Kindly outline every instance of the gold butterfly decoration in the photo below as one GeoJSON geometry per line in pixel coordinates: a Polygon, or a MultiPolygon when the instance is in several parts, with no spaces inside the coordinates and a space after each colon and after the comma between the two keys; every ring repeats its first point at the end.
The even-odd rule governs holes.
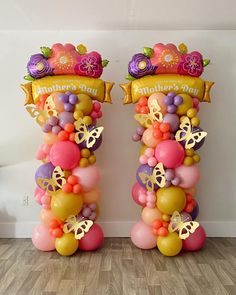
{"type": "Polygon", "coordinates": [[[139,174],[140,180],[141,178],[142,183],[146,185],[146,189],[149,191],[154,191],[155,185],[158,185],[158,187],[164,187],[166,182],[165,175],[165,171],[162,163],[158,163],[154,168],[151,176],[145,173],[141,172],[139,174]]]}
{"type": "Polygon", "coordinates": [[[48,96],[46,100],[44,105],[44,109],[46,112],[48,116],[57,116],[56,106],[54,102],[53,98],[50,94],[50,96],[48,96]]]}
{"type": "Polygon", "coordinates": [[[75,239],[79,240],[84,237],[85,233],[87,233],[93,224],[93,221],[89,220],[84,220],[78,221],[76,217],[77,216],[71,215],[66,219],[63,229],[64,233],[69,233],[73,231],[74,231],[75,235],[75,239]]]}
{"type": "Polygon", "coordinates": [[[84,123],[82,118],[79,118],[74,124],[77,131],[75,134],[75,140],[77,144],[79,144],[86,140],[86,144],[87,148],[91,148],[96,142],[96,141],[100,136],[104,128],[105,127],[98,127],[93,129],[89,131],[86,124],[84,123]]]}
{"type": "Polygon", "coordinates": [[[183,222],[183,220],[179,212],[177,211],[175,211],[172,216],[168,227],[169,232],[172,232],[179,231],[179,235],[180,239],[184,239],[184,240],[189,237],[190,234],[194,233],[197,228],[199,227],[199,223],[194,221],[183,222]]]}
{"type": "Polygon", "coordinates": [[[192,126],[189,118],[186,116],[183,121],[180,125],[180,130],[177,131],[175,137],[176,141],[186,141],[185,144],[185,149],[189,149],[193,148],[196,144],[197,143],[201,142],[207,135],[207,132],[201,131],[196,131],[192,130],[192,126]]]}
{"type": "Polygon", "coordinates": [[[53,171],[52,173],[52,177],[50,179],[46,178],[38,178],[36,181],[36,182],[40,188],[44,190],[49,194],[55,193],[58,189],[62,188],[62,187],[66,182],[65,178],[64,177],[65,175],[63,170],[58,166],[56,166],[53,171]]]}
{"type": "Polygon", "coordinates": [[[26,106],[26,109],[31,116],[31,117],[36,118],[36,122],[41,126],[47,121],[48,117],[47,112],[44,110],[40,110],[34,106],[26,106]]]}
{"type": "Polygon", "coordinates": [[[160,110],[162,110],[161,109],[157,101],[155,100],[153,100],[150,106],[150,112],[147,114],[135,114],[134,117],[141,125],[147,128],[151,126],[153,123],[153,122],[157,121],[162,122],[163,120],[163,115],[160,110]]]}

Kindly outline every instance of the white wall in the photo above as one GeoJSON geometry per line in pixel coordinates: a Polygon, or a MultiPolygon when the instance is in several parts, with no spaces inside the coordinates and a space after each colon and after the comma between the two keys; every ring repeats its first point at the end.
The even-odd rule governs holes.
{"type": "Polygon", "coordinates": [[[40,208],[33,200],[34,178],[34,171],[40,163],[32,159],[36,150],[41,141],[41,133],[40,129],[24,109],[24,95],[19,86],[25,73],[25,66],[30,55],[37,52],[40,46],[45,45],[49,46],[56,42],[70,42],[76,44],[82,43],[86,44],[89,50],[97,50],[102,53],[103,57],[109,59],[110,63],[104,72],[103,79],[116,82],[112,95],[113,99],[113,105],[103,105],[104,116],[101,122],[105,128],[103,145],[97,152],[98,164],[101,168],[102,176],[101,186],[102,190],[102,196],[100,206],[100,220],[103,225],[108,236],[128,236],[131,224],[140,218],[140,209],[132,200],[130,193],[131,187],[135,180],[135,171],[138,165],[138,153],[139,145],[132,142],[131,137],[136,127],[136,122],[132,119],[134,106],[130,105],[123,106],[121,99],[123,95],[118,84],[125,81],[123,78],[127,71],[127,63],[133,54],[140,51],[143,46],[151,46],[158,42],[186,43],[190,50],[198,50],[203,53],[204,57],[212,60],[211,65],[206,68],[204,78],[217,82],[212,90],[212,104],[202,103],[200,115],[202,120],[202,127],[209,132],[205,145],[200,152],[202,158],[201,167],[202,175],[197,198],[200,205],[200,219],[206,227],[209,235],[218,236],[236,235],[236,159],[235,155],[236,135],[235,129],[236,117],[236,31],[113,31],[55,32],[19,31],[17,32],[1,32],[0,62],[1,68],[0,76],[1,88],[0,107],[1,111],[0,122],[1,129],[0,140],[0,204],[0,236],[29,236],[33,224],[37,222],[40,208]],[[24,198],[29,195],[29,206],[24,206],[24,198]]]}

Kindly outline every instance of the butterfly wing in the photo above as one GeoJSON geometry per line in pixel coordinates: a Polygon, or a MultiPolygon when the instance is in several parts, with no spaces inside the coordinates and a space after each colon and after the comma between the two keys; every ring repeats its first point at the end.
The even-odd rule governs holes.
{"type": "Polygon", "coordinates": [[[181,124],[180,123],[180,128],[176,133],[175,137],[176,141],[180,141],[187,140],[191,137],[191,125],[190,121],[188,117],[185,117],[185,118],[181,124]]]}
{"type": "Polygon", "coordinates": [[[157,101],[158,100],[154,100],[151,102],[150,109],[150,114],[152,121],[152,122],[157,121],[162,122],[163,120],[163,114],[161,113],[161,109],[157,101]]]}
{"type": "Polygon", "coordinates": [[[84,120],[80,118],[80,119],[77,120],[74,124],[77,131],[75,134],[75,140],[77,144],[79,144],[84,141],[85,141],[88,135],[88,130],[86,124],[82,121],[84,120]]]}
{"type": "Polygon", "coordinates": [[[86,142],[87,148],[91,148],[96,142],[96,138],[97,139],[99,138],[101,134],[104,129],[104,127],[98,127],[93,129],[87,133],[88,135],[86,137],[86,142]]]}
{"type": "Polygon", "coordinates": [[[197,228],[199,227],[199,223],[194,221],[188,221],[190,222],[186,222],[182,223],[182,226],[179,231],[179,235],[180,239],[184,239],[184,240],[189,237],[190,234],[194,233],[197,228]]]}
{"type": "Polygon", "coordinates": [[[52,176],[52,178],[57,187],[62,188],[62,187],[66,182],[65,178],[63,177],[65,176],[63,170],[58,166],[56,166],[53,171],[52,176]]]}
{"type": "Polygon", "coordinates": [[[182,218],[179,212],[178,211],[174,211],[171,218],[168,228],[169,232],[173,232],[178,230],[181,229],[183,223],[182,218]]]}
{"type": "Polygon", "coordinates": [[[146,185],[146,189],[149,191],[154,191],[154,184],[151,176],[145,173],[141,172],[140,171],[139,176],[143,184],[146,185]]]}
{"type": "Polygon", "coordinates": [[[36,122],[41,126],[46,122],[48,118],[45,112],[45,111],[37,109],[35,106],[26,106],[26,108],[27,112],[32,116],[30,117],[36,118],[36,122]]]}
{"type": "Polygon", "coordinates": [[[207,132],[201,131],[197,132],[198,131],[191,133],[191,134],[187,140],[186,139],[185,148],[188,149],[189,149],[195,146],[197,142],[198,143],[201,142],[203,139],[204,138],[207,136],[207,132]]]}
{"type": "Polygon", "coordinates": [[[55,185],[55,181],[54,183],[53,179],[42,178],[38,178],[36,181],[37,185],[43,190],[47,192],[49,194],[55,193],[57,189],[55,185]]]}
{"type": "Polygon", "coordinates": [[[72,215],[70,215],[66,220],[64,225],[63,228],[64,233],[68,233],[73,231],[78,227],[76,226],[78,222],[76,218],[76,216],[72,215]]]}
{"type": "Polygon", "coordinates": [[[57,116],[57,112],[55,108],[56,108],[54,101],[52,96],[48,96],[48,97],[45,102],[44,106],[44,110],[46,111],[48,116],[57,116]]]}
{"type": "Polygon", "coordinates": [[[134,116],[135,120],[137,120],[140,124],[142,126],[147,128],[151,126],[153,122],[152,120],[152,116],[151,118],[150,114],[135,114],[134,116]]]}
{"type": "Polygon", "coordinates": [[[164,187],[166,182],[165,176],[165,172],[164,167],[162,163],[158,163],[154,168],[153,170],[152,177],[154,184],[156,184],[160,187],[164,187]]]}
{"type": "Polygon", "coordinates": [[[75,233],[75,237],[78,241],[79,240],[84,237],[85,233],[87,233],[93,224],[93,221],[89,220],[82,220],[84,221],[77,222],[75,233]]]}

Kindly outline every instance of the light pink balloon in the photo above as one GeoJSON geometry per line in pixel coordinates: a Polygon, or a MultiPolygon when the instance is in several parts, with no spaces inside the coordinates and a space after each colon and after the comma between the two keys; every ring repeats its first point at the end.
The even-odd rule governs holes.
{"type": "Polygon", "coordinates": [[[175,169],[175,176],[179,177],[180,178],[180,182],[179,186],[186,189],[194,187],[197,183],[200,177],[200,171],[198,166],[196,165],[189,166],[181,165],[175,169]]]}
{"type": "Polygon", "coordinates": [[[54,237],[50,235],[49,230],[45,225],[39,224],[33,229],[32,236],[32,240],[33,244],[38,250],[45,251],[51,251],[55,249],[55,239],[54,237]]]}
{"type": "Polygon", "coordinates": [[[137,222],[139,223],[134,224],[131,230],[131,239],[134,245],[139,248],[142,249],[151,249],[156,247],[157,245],[157,238],[152,232],[152,227],[147,225],[142,221],[137,222]]]}
{"type": "Polygon", "coordinates": [[[76,168],[72,170],[72,174],[78,177],[79,181],[79,183],[82,187],[83,191],[86,192],[93,190],[97,185],[99,181],[100,177],[99,171],[96,165],[90,165],[86,167],[76,167],[76,168]]]}

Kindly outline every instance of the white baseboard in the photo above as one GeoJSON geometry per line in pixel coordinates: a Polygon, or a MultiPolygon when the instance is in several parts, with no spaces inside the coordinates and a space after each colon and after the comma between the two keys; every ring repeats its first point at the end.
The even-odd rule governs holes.
{"type": "MultiPolygon", "coordinates": [[[[17,222],[15,223],[0,223],[0,238],[30,238],[32,231],[33,227],[39,223],[35,222],[17,222]]],[[[205,229],[208,237],[236,237],[236,221],[202,221],[201,223],[205,229]]],[[[118,221],[102,222],[102,221],[98,223],[102,226],[106,237],[130,237],[130,230],[135,221],[118,221]]]]}

